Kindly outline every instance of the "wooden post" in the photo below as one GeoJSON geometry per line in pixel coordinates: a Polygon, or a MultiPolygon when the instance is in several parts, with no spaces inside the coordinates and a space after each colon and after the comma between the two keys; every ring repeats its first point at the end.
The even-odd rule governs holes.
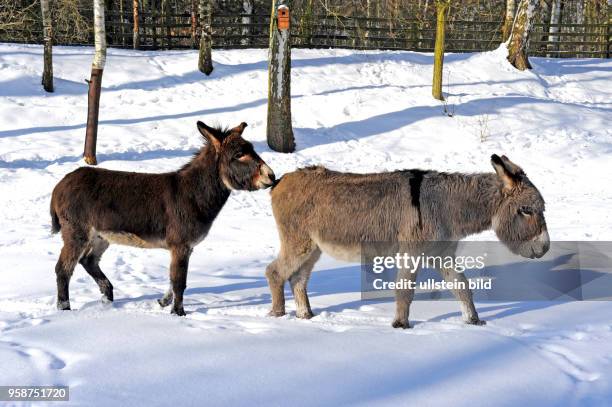
{"type": "Polygon", "coordinates": [[[104,0],[94,0],[94,29],[95,51],[91,74],[91,78],[89,82],[88,101],[88,111],[84,155],[85,163],[92,165],[97,165],[96,153],[99,107],[103,70],[105,65],[106,57],[106,42],[104,4],[104,0]]]}
{"type": "Polygon", "coordinates": [[[42,84],[45,91],[50,92],[54,92],[53,76],[52,53],[52,43],[53,39],[52,26],[52,19],[49,7],[49,0],[41,0],[41,10],[43,26],[44,49],[43,56],[43,67],[42,84]]]}
{"type": "Polygon", "coordinates": [[[133,0],[133,49],[139,49],[140,45],[139,26],[139,0],[133,0]]]}
{"type": "Polygon", "coordinates": [[[436,0],[437,21],[436,30],[436,35],[434,53],[433,82],[432,89],[432,94],[435,99],[444,100],[442,93],[442,84],[443,64],[445,45],[445,31],[446,15],[450,4],[450,0],[436,0]]]}
{"type": "Polygon", "coordinates": [[[292,128],[291,117],[290,91],[291,59],[290,26],[289,8],[283,3],[277,6],[277,0],[272,0],[272,7],[270,29],[269,62],[268,105],[267,128],[267,140],[269,147],[278,152],[293,152],[295,148],[295,142],[292,128]]]}
{"type": "Polygon", "coordinates": [[[210,75],[213,70],[211,51],[212,45],[212,0],[199,0],[199,10],[201,26],[201,32],[198,63],[198,68],[203,74],[210,75]]]}

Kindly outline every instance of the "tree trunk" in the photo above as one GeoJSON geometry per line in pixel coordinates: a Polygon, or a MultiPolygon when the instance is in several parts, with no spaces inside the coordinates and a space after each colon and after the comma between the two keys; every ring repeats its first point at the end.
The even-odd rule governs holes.
{"type": "Polygon", "coordinates": [[[190,20],[191,26],[191,46],[194,50],[195,49],[197,45],[197,11],[196,0],[191,0],[191,16],[190,20]]]}
{"type": "Polygon", "coordinates": [[[198,63],[198,68],[203,74],[210,75],[213,70],[212,58],[211,54],[212,42],[212,0],[199,0],[199,10],[201,26],[201,32],[198,63]]]}
{"type": "Polygon", "coordinates": [[[442,93],[442,83],[443,65],[445,42],[445,29],[446,15],[450,4],[450,0],[436,0],[437,21],[436,30],[436,35],[434,53],[433,82],[432,94],[435,99],[444,100],[442,93]]]}
{"type": "MultiPolygon", "coordinates": [[[[549,30],[549,34],[548,41],[554,43],[547,45],[548,50],[554,50],[558,51],[559,47],[559,36],[557,35],[560,31],[559,25],[561,21],[561,0],[552,0],[549,30]]],[[[550,57],[555,54],[549,54],[546,56],[550,57]]]]}
{"type": "MultiPolygon", "coordinates": [[[[253,13],[254,5],[253,0],[243,0],[243,13],[249,16],[242,17],[242,24],[249,25],[253,21],[249,15],[253,13]]],[[[251,26],[243,26],[242,30],[242,34],[243,38],[241,41],[241,45],[250,45],[251,26]]]]}
{"type": "Polygon", "coordinates": [[[277,0],[272,0],[272,7],[270,29],[269,62],[268,105],[267,128],[267,143],[275,151],[288,153],[295,151],[295,143],[291,120],[290,80],[291,72],[291,61],[290,28],[285,30],[279,30],[277,26],[277,17],[278,9],[285,6],[281,4],[277,9],[277,0]]]}
{"type": "Polygon", "coordinates": [[[95,53],[92,65],[91,78],[89,82],[88,101],[88,112],[84,153],[84,158],[86,163],[92,165],[97,165],[96,153],[97,133],[98,127],[99,105],[101,89],[102,77],[106,59],[106,44],[104,6],[103,0],[94,0],[94,31],[95,53]]]}
{"type": "Polygon", "coordinates": [[[502,28],[502,42],[505,43],[509,39],[511,32],[515,14],[515,10],[516,6],[515,0],[506,0],[506,6],[504,20],[502,28]]]}
{"type": "Polygon", "coordinates": [[[520,0],[516,16],[514,22],[510,38],[507,46],[508,50],[508,61],[516,68],[520,70],[531,69],[527,54],[527,49],[529,40],[529,36],[532,28],[535,12],[538,6],[538,0],[520,0]]]}
{"type": "Polygon", "coordinates": [[[140,45],[139,28],[139,0],[133,0],[133,48],[135,49],[139,49],[140,45]]]}
{"type": "Polygon", "coordinates": [[[52,26],[52,20],[49,5],[49,0],[41,0],[41,11],[43,26],[44,49],[43,60],[43,67],[42,84],[45,91],[50,92],[54,92],[53,77],[52,52],[52,43],[53,39],[52,26]]]}

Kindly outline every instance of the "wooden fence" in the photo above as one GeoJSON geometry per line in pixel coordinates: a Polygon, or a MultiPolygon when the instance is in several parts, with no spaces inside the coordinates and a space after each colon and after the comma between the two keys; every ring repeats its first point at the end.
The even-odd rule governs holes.
{"type": "MultiPolygon", "coordinates": [[[[435,21],[426,21],[380,18],[349,17],[336,15],[293,15],[291,30],[293,47],[371,49],[433,51],[435,35],[435,21]]],[[[529,55],[556,57],[592,57],[609,58],[611,53],[612,31],[610,23],[602,24],[557,24],[558,32],[550,33],[551,24],[535,24],[530,43],[529,55]]],[[[199,36],[198,20],[191,13],[148,12],[139,12],[139,49],[180,49],[197,47],[199,36]]],[[[269,14],[218,14],[213,14],[213,43],[215,48],[268,48],[269,14]]],[[[501,43],[501,21],[465,21],[451,20],[447,24],[446,51],[451,52],[475,52],[495,49],[501,43]]],[[[114,10],[107,13],[107,39],[110,47],[132,48],[133,28],[133,17],[131,12],[114,10]]],[[[25,35],[22,29],[19,36],[9,30],[0,31],[0,41],[10,41],[20,37],[22,42],[41,42],[41,26],[33,25],[25,35]]],[[[92,32],[87,40],[76,41],[56,36],[55,43],[66,45],[84,45],[93,43],[92,32]]],[[[88,17],[91,13],[85,9],[81,14],[88,17]]]]}

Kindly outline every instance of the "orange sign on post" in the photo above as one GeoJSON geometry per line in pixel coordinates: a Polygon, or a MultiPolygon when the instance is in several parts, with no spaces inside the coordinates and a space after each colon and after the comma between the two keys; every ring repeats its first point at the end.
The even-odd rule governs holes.
{"type": "Polygon", "coordinates": [[[277,26],[279,30],[288,30],[290,25],[290,16],[289,9],[286,5],[282,5],[278,7],[277,12],[277,26]]]}

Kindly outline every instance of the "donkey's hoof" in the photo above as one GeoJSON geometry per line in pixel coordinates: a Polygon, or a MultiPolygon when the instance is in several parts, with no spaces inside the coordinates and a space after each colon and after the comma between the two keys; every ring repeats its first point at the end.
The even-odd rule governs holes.
{"type": "Polygon", "coordinates": [[[285,311],[270,310],[268,313],[268,316],[277,317],[281,317],[285,315],[285,311]]]}
{"type": "Polygon", "coordinates": [[[478,318],[472,318],[466,322],[466,324],[480,326],[486,325],[486,321],[482,320],[478,318]]]}
{"type": "Polygon", "coordinates": [[[71,310],[70,303],[69,301],[58,301],[57,304],[57,309],[60,310],[71,310]]]}
{"type": "Polygon", "coordinates": [[[315,315],[310,311],[306,311],[308,312],[298,312],[296,313],[296,317],[302,319],[310,319],[315,315]]]}
{"type": "Polygon", "coordinates": [[[162,298],[157,300],[158,304],[163,308],[169,305],[171,301],[164,298],[162,298]]]}
{"type": "Polygon", "coordinates": [[[398,320],[394,320],[391,327],[396,328],[409,329],[410,327],[408,321],[403,322],[403,321],[398,320]]]}
{"type": "Polygon", "coordinates": [[[185,316],[186,314],[183,307],[177,308],[172,307],[171,314],[174,314],[180,316],[185,316]]]}

